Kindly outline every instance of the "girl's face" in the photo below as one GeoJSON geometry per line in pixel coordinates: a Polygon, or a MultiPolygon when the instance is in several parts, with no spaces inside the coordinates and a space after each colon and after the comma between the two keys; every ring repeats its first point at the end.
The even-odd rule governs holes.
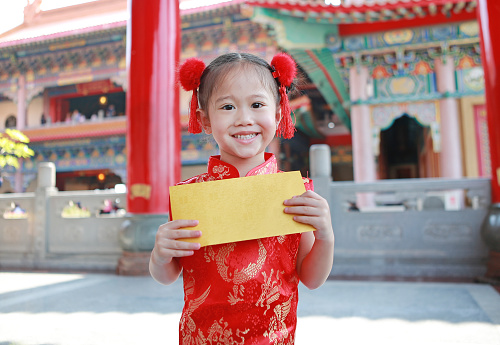
{"type": "Polygon", "coordinates": [[[199,115],[206,133],[213,135],[220,148],[221,160],[236,166],[244,160],[249,160],[256,166],[264,162],[264,152],[274,137],[279,117],[275,99],[270,90],[266,89],[254,67],[240,66],[227,74],[227,75],[211,94],[207,110],[199,110],[199,115]]]}

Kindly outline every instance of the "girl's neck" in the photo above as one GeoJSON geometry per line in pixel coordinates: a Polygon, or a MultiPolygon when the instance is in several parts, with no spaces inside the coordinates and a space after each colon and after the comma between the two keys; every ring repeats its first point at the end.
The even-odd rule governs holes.
{"type": "Polygon", "coordinates": [[[226,156],[221,154],[221,160],[232,165],[238,170],[240,177],[243,177],[247,175],[249,171],[262,164],[265,162],[264,154],[255,156],[250,158],[241,158],[233,156],[226,156]]]}

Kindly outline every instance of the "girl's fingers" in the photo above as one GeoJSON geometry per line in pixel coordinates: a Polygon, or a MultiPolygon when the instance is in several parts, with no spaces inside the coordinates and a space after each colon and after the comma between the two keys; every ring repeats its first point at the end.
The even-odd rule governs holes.
{"type": "Polygon", "coordinates": [[[308,216],[295,216],[293,217],[294,221],[304,224],[310,225],[317,229],[317,218],[308,216]]]}
{"type": "Polygon", "coordinates": [[[294,206],[292,207],[286,207],[284,210],[285,213],[290,214],[302,215],[313,216],[319,216],[322,214],[320,209],[316,208],[317,207],[305,206],[294,206]]]}
{"type": "Polygon", "coordinates": [[[299,196],[295,196],[290,199],[284,200],[284,204],[288,206],[301,205],[319,206],[320,205],[325,201],[322,197],[315,193],[311,191],[307,191],[307,192],[299,196]]]}
{"type": "Polygon", "coordinates": [[[159,229],[162,230],[170,230],[183,228],[188,227],[193,227],[198,225],[198,220],[177,219],[164,224],[160,225],[159,229]]]}
{"type": "Polygon", "coordinates": [[[159,242],[159,246],[166,249],[181,250],[196,250],[200,248],[200,243],[181,241],[183,240],[171,240],[167,239],[159,242]]]}
{"type": "Polygon", "coordinates": [[[171,240],[173,240],[185,238],[196,238],[201,237],[201,231],[197,230],[171,230],[167,232],[165,237],[171,240]]]}

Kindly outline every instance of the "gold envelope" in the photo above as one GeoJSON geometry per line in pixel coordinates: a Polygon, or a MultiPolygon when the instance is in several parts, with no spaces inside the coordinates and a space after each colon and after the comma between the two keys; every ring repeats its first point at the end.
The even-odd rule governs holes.
{"type": "Polygon", "coordinates": [[[172,219],[194,219],[199,221],[199,225],[186,229],[194,229],[202,231],[202,237],[193,239],[182,239],[186,241],[199,243],[203,246],[224,243],[310,231],[315,229],[311,226],[295,222],[292,215],[284,213],[284,200],[306,192],[300,171],[289,172],[245,177],[175,186],[170,186],[170,194],[172,219]]]}

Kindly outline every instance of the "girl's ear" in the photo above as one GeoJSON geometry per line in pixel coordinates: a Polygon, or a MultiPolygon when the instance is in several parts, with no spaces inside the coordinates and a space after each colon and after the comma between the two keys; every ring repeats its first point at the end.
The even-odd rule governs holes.
{"type": "Polygon", "coordinates": [[[280,107],[276,113],[276,127],[277,129],[281,121],[282,117],[281,113],[281,109],[280,107]]]}
{"type": "Polygon", "coordinates": [[[210,134],[212,133],[210,121],[208,115],[205,111],[201,109],[197,109],[196,111],[197,117],[199,120],[206,134],[210,134]]]}

